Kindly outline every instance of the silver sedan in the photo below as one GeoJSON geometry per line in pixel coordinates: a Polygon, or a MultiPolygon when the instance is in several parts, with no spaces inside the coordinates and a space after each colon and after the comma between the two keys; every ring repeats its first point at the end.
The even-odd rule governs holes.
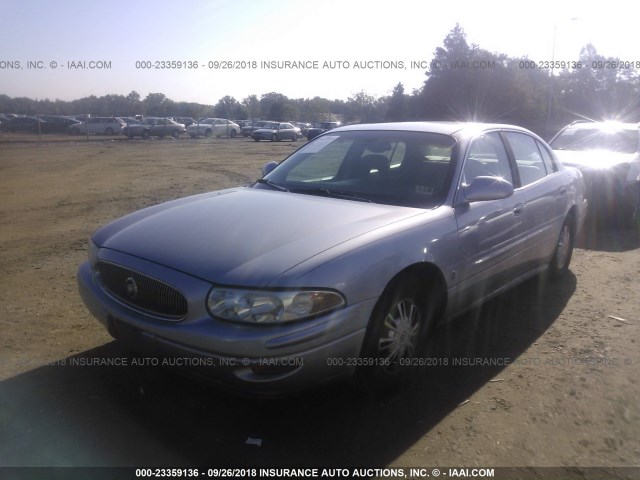
{"type": "Polygon", "coordinates": [[[433,326],[481,303],[512,286],[544,271],[560,277],[569,267],[575,237],[587,211],[581,172],[562,166],[546,143],[528,130],[506,125],[435,123],[352,125],[332,130],[312,140],[279,164],[266,164],[263,178],[251,185],[184,198],[138,211],[97,230],[90,241],[89,260],[78,268],[79,289],[86,306],[113,336],[228,388],[257,395],[278,395],[349,376],[366,390],[377,392],[396,388],[409,378],[411,360],[420,354],[433,326]]]}

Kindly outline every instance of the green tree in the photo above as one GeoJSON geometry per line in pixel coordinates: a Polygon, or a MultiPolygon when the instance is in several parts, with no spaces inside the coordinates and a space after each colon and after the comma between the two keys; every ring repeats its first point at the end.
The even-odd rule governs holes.
{"type": "Polygon", "coordinates": [[[407,120],[409,115],[408,102],[408,98],[404,91],[404,87],[402,83],[398,83],[394,88],[391,96],[388,101],[385,117],[385,121],[402,121],[407,120]]]}

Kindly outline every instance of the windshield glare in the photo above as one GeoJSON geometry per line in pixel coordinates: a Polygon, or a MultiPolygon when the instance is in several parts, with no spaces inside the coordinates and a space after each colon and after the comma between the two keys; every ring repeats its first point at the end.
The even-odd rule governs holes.
{"type": "Polygon", "coordinates": [[[609,150],[622,153],[635,153],[638,149],[638,132],[635,130],[617,130],[613,131],[598,129],[582,129],[568,128],[557,137],[551,144],[552,148],[558,150],[577,150],[581,151],[596,150],[609,150]]]}
{"type": "MultiPolygon", "coordinates": [[[[271,183],[296,193],[304,193],[362,200],[379,203],[424,208],[432,208],[441,204],[446,198],[453,174],[455,139],[447,135],[418,132],[386,131],[351,131],[324,135],[309,143],[296,152],[265,177],[271,183]]],[[[268,188],[262,184],[259,188],[268,188]]]]}

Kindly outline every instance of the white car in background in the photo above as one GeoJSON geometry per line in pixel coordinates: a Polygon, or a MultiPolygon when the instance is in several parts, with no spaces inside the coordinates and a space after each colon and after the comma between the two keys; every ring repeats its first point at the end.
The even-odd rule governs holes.
{"type": "Polygon", "coordinates": [[[126,124],[121,118],[115,117],[90,117],[85,119],[79,124],[75,124],[68,127],[68,132],[71,134],[83,134],[114,135],[121,134],[126,124]]]}
{"type": "Polygon", "coordinates": [[[195,123],[187,127],[187,132],[193,139],[199,136],[203,136],[207,138],[212,136],[219,137],[225,136],[231,138],[235,137],[240,133],[241,129],[239,125],[227,119],[215,118],[206,118],[195,123]]]}

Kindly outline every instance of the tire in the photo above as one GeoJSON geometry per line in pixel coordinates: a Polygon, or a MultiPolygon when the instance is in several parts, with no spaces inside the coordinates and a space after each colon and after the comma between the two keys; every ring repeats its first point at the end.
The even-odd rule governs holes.
{"type": "Polygon", "coordinates": [[[297,134],[294,134],[292,138],[292,142],[297,142],[297,134]]]}
{"type": "Polygon", "coordinates": [[[177,139],[179,137],[180,133],[178,130],[174,130],[171,135],[172,135],[173,138],[177,139]]]}
{"type": "Polygon", "coordinates": [[[572,256],[574,244],[574,231],[570,216],[563,223],[549,267],[549,272],[552,278],[559,278],[566,274],[570,264],[572,256]]]}
{"type": "Polygon", "coordinates": [[[237,135],[237,133],[235,129],[232,129],[230,132],[230,138],[235,138],[237,135]]]}
{"type": "Polygon", "coordinates": [[[150,138],[150,134],[149,130],[143,130],[141,137],[146,140],[150,138]]]}
{"type": "Polygon", "coordinates": [[[105,130],[104,135],[108,135],[110,136],[114,135],[114,130],[110,127],[109,127],[105,130]]]}
{"type": "Polygon", "coordinates": [[[206,138],[210,138],[212,135],[212,130],[206,130],[204,136],[206,138]]]}
{"type": "Polygon", "coordinates": [[[193,139],[196,139],[197,137],[197,136],[192,134],[189,136],[193,139]]]}
{"type": "Polygon", "coordinates": [[[254,141],[259,142],[260,141],[259,138],[255,137],[253,137],[254,141]]]}
{"type": "Polygon", "coordinates": [[[279,141],[277,134],[273,134],[271,137],[271,141],[274,142],[279,141]]]}
{"type": "Polygon", "coordinates": [[[75,135],[79,135],[80,133],[79,129],[77,128],[73,128],[70,130],[70,134],[75,135]]]}
{"type": "Polygon", "coordinates": [[[397,390],[409,381],[412,370],[409,365],[411,359],[416,358],[424,345],[435,315],[436,304],[429,296],[429,290],[414,274],[401,274],[389,284],[376,304],[368,325],[361,354],[362,364],[356,371],[355,378],[357,387],[367,393],[376,395],[390,393],[397,390]]]}

